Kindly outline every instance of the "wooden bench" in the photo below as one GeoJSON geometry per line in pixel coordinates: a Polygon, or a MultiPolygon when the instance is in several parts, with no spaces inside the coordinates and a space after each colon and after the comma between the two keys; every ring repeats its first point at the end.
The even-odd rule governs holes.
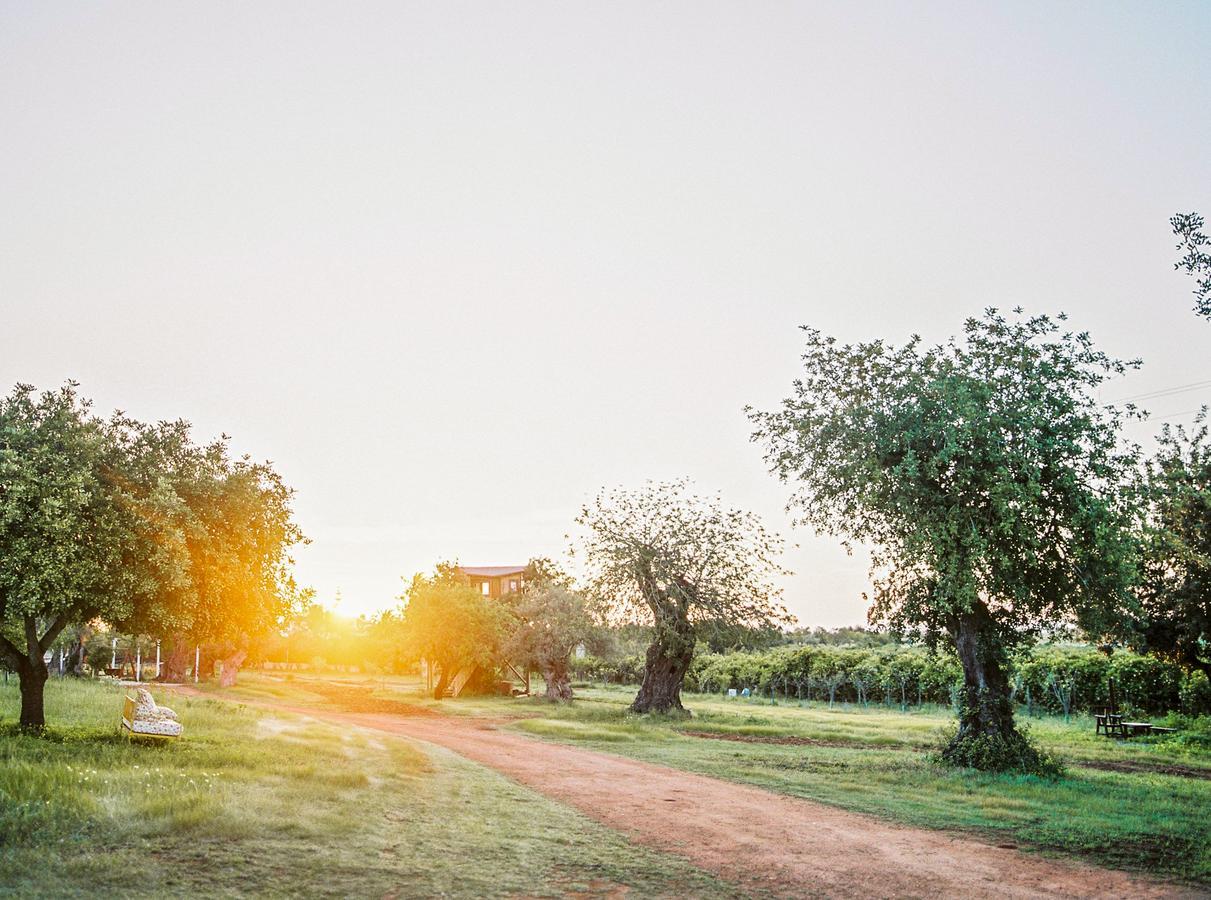
{"type": "Polygon", "coordinates": [[[137,698],[128,694],[124,698],[121,726],[130,736],[134,735],[170,739],[178,738],[183,730],[183,726],[178,722],[170,719],[156,720],[138,719],[136,715],[137,709],[137,698]]]}

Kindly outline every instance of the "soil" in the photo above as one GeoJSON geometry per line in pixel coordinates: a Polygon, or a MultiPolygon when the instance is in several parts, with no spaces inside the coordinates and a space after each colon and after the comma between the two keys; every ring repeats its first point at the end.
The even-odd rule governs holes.
{"type": "Polygon", "coordinates": [[[317,682],[307,682],[306,691],[321,696],[340,707],[343,712],[389,713],[408,716],[437,716],[441,714],[427,708],[385,698],[374,697],[369,689],[361,687],[317,682]]]}
{"type": "MultiPolygon", "coordinates": [[[[419,713],[357,712],[243,700],[243,703],[386,732],[436,744],[493,769],[542,794],[565,803],[642,845],[677,855],[737,886],[741,892],[766,896],[858,898],[1151,897],[1207,897],[1207,893],[1191,887],[989,844],[964,835],[899,825],[821,804],[595,751],[541,741],[501,729],[488,720],[438,715],[413,707],[419,713]]],[[[218,700],[187,687],[180,690],[218,700]]]]}
{"type": "Polygon", "coordinates": [[[1073,764],[1085,768],[1108,771],[1139,774],[1143,773],[1159,774],[1207,780],[1211,780],[1211,769],[1204,769],[1168,764],[1160,764],[1126,761],[1121,762],[1109,761],[1077,761],[1073,764]]]}

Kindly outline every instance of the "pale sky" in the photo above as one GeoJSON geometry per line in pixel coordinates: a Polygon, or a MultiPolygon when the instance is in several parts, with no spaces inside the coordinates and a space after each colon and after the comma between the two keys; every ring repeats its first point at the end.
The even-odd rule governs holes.
{"type": "MultiPolygon", "coordinates": [[[[273,461],[297,492],[297,518],[314,543],[298,553],[298,577],[349,614],[394,606],[401,578],[447,557],[485,566],[560,554],[578,506],[599,488],[688,475],[732,504],[757,511],[800,547],[787,555],[786,605],[807,625],[862,622],[866,559],[846,556],[835,538],[790,531],[783,488],[765,470],[741,408],[776,404],[797,372],[801,323],[850,339],[945,338],[986,305],[1066,312],[1111,353],[1144,357],[1146,368],[1104,391],[1107,400],[1211,379],[1211,325],[1192,316],[1191,281],[1175,271],[1169,215],[1211,208],[1211,4],[673,3],[292,3],[2,3],[0,20],[0,387],[79,380],[101,410],[193,421],[200,440],[228,431],[239,449],[273,461]]],[[[1157,416],[1185,422],[1211,394],[1205,387],[1150,402],[1157,416]]]]}

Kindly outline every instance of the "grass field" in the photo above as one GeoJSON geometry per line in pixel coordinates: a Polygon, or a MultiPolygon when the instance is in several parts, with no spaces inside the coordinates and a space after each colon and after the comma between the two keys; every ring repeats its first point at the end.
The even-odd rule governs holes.
{"type": "MultiPolygon", "coordinates": [[[[16,685],[0,687],[0,893],[17,896],[108,894],[149,895],[169,891],[231,896],[448,894],[460,896],[607,894],[621,884],[648,895],[728,895],[735,892],[676,858],[636,848],[607,828],[448,752],[382,734],[338,727],[238,704],[171,697],[188,725],[187,739],[171,743],[127,740],[116,729],[122,689],[109,684],[53,680],[47,690],[51,736],[36,739],[15,732],[16,685]]],[[[246,673],[225,698],[285,701],[307,706],[341,707],[351,694],[437,708],[449,714],[503,718],[505,726],[540,740],[580,746],[754,785],[906,823],[975,833],[993,840],[1211,885],[1211,749],[1200,735],[1122,742],[1094,736],[1091,720],[1043,718],[1029,723],[1038,740],[1068,761],[1067,775],[1057,780],[951,771],[932,765],[928,752],[951,717],[944,709],[912,712],[689,695],[692,719],[628,715],[631,688],[582,688],[571,706],[556,706],[535,698],[469,698],[438,703],[421,697],[412,679],[312,678],[246,673]]]]}
{"type": "MultiPolygon", "coordinates": [[[[452,714],[517,718],[506,726],[540,739],[582,746],[808,798],[910,824],[972,832],[996,841],[1067,854],[1109,865],[1180,877],[1208,886],[1211,877],[1211,739],[1187,732],[1169,739],[1112,740],[1095,735],[1092,719],[1080,716],[1067,723],[1053,716],[1028,721],[1038,741],[1068,761],[1067,775],[1057,780],[951,771],[933,765],[928,754],[952,716],[945,709],[903,712],[897,709],[838,707],[690,695],[685,700],[695,714],[689,719],[631,716],[625,710],[633,688],[583,687],[573,705],[560,707],[536,698],[470,698],[437,702],[421,697],[414,682],[404,679],[348,678],[378,696],[441,709],[452,714]]],[[[325,704],[333,701],[309,690],[305,676],[288,681],[257,674],[236,689],[243,695],[325,704]]]]}
{"type": "Polygon", "coordinates": [[[122,690],[114,685],[53,679],[47,690],[47,717],[53,732],[43,739],[20,735],[13,726],[18,704],[15,682],[0,687],[0,892],[7,896],[162,896],[167,893],[206,896],[488,896],[607,895],[622,885],[647,895],[731,896],[734,892],[678,859],[638,848],[579,814],[447,752],[386,736],[211,701],[157,697],[177,709],[187,724],[187,738],[171,743],[127,739],[117,732],[122,690]]]}

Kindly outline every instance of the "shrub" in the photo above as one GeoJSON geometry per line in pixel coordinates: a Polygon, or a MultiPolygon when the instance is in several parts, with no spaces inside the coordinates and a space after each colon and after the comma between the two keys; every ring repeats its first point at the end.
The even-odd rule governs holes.
{"type": "MultiPolygon", "coordinates": [[[[962,682],[962,669],[953,654],[940,651],[933,654],[920,646],[850,647],[808,644],[726,653],[701,652],[694,658],[685,680],[686,690],[717,693],[748,688],[755,694],[769,698],[771,691],[790,700],[805,698],[850,703],[887,701],[902,706],[926,704],[954,705],[962,682]]],[[[1211,686],[1203,672],[1185,672],[1172,661],[1122,650],[1109,657],[1090,646],[1064,645],[1039,645],[1015,656],[1011,671],[1015,704],[1054,713],[1086,711],[1109,704],[1109,679],[1113,678],[1120,707],[1156,715],[1177,708],[1190,715],[1211,714],[1211,686]]],[[[643,673],[643,658],[636,654],[611,661],[589,656],[572,662],[577,680],[629,684],[638,683],[643,673]]]]}
{"type": "Polygon", "coordinates": [[[1206,716],[1211,713],[1211,682],[1206,673],[1196,670],[1188,673],[1183,681],[1179,695],[1181,711],[1192,716],[1206,716]]]}
{"type": "Polygon", "coordinates": [[[1037,746],[1031,738],[1027,728],[1023,727],[1008,735],[972,735],[959,739],[956,727],[944,733],[945,742],[934,757],[935,761],[953,767],[968,768],[989,772],[1014,772],[1051,778],[1059,777],[1064,771],[1064,765],[1058,758],[1037,746]]]}

